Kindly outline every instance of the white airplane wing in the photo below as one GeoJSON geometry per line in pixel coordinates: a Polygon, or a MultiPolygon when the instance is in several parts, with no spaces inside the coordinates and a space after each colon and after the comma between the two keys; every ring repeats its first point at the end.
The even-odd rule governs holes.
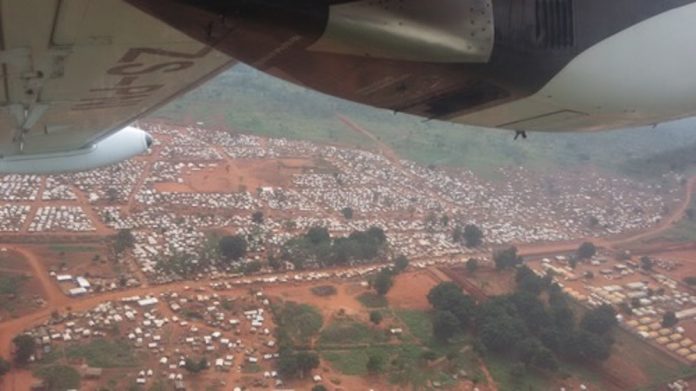
{"type": "Polygon", "coordinates": [[[135,120],[234,64],[233,59],[183,34],[120,0],[5,0],[0,2],[2,82],[0,86],[0,172],[3,159],[31,160],[33,156],[52,155],[86,149],[135,120]]]}

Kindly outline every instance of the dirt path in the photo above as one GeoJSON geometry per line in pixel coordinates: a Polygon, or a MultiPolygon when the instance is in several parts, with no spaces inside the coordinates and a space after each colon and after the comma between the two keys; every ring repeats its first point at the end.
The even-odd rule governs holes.
{"type": "Polygon", "coordinates": [[[143,170],[140,174],[135,185],[134,185],[130,194],[129,195],[125,210],[128,212],[133,212],[135,208],[136,202],[136,196],[139,192],[143,186],[145,181],[149,176],[151,172],[153,164],[157,159],[154,158],[159,156],[160,148],[153,148],[152,152],[145,160],[146,164],[143,170]]]}
{"type": "Polygon", "coordinates": [[[645,231],[622,238],[611,240],[608,243],[612,246],[622,245],[655,236],[669,229],[686,215],[686,212],[691,204],[692,199],[695,186],[696,188],[696,176],[689,178],[685,187],[685,195],[683,200],[672,213],[664,218],[659,224],[645,231]]]}
{"type": "Polygon", "coordinates": [[[31,269],[33,275],[39,282],[43,292],[43,296],[46,301],[48,309],[57,306],[64,305],[67,301],[67,296],[65,296],[56,283],[54,283],[44,265],[35,254],[20,247],[8,247],[9,250],[14,251],[22,255],[31,269]]]}

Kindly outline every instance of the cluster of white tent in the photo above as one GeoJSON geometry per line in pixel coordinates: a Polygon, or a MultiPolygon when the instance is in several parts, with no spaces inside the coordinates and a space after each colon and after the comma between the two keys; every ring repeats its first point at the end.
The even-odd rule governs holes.
{"type": "Polygon", "coordinates": [[[46,206],[38,208],[37,212],[29,226],[28,231],[33,232],[60,231],[85,232],[94,231],[95,228],[90,218],[85,213],[81,206],[46,206]]]}
{"type": "Polygon", "coordinates": [[[34,201],[37,199],[41,181],[41,177],[36,175],[4,175],[0,181],[0,200],[13,202],[22,201],[34,201]]]}
{"type": "Polygon", "coordinates": [[[57,179],[54,175],[46,177],[46,182],[44,190],[41,197],[42,201],[68,201],[77,200],[77,196],[70,186],[57,179]]]}
{"type": "Polygon", "coordinates": [[[28,216],[31,209],[29,205],[17,204],[6,204],[0,206],[0,231],[7,232],[16,232],[21,229],[28,216]]]}

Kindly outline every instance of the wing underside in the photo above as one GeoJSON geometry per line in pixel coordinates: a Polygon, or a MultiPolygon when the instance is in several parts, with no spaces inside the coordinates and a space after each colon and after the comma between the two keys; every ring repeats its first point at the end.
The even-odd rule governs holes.
{"type": "Polygon", "coordinates": [[[70,151],[85,147],[122,128],[137,118],[231,66],[235,62],[230,57],[194,40],[120,0],[4,0],[0,2],[2,82],[0,86],[0,153],[3,157],[70,151]]]}

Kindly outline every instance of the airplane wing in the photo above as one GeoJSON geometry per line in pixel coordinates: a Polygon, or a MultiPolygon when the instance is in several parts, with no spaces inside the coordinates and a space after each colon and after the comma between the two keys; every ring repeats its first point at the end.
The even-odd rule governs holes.
{"type": "Polygon", "coordinates": [[[140,117],[234,64],[233,58],[195,40],[120,0],[7,0],[0,3],[2,49],[0,55],[2,78],[0,85],[0,157],[0,172],[5,161],[31,161],[33,157],[45,157],[87,149],[140,117]]]}

